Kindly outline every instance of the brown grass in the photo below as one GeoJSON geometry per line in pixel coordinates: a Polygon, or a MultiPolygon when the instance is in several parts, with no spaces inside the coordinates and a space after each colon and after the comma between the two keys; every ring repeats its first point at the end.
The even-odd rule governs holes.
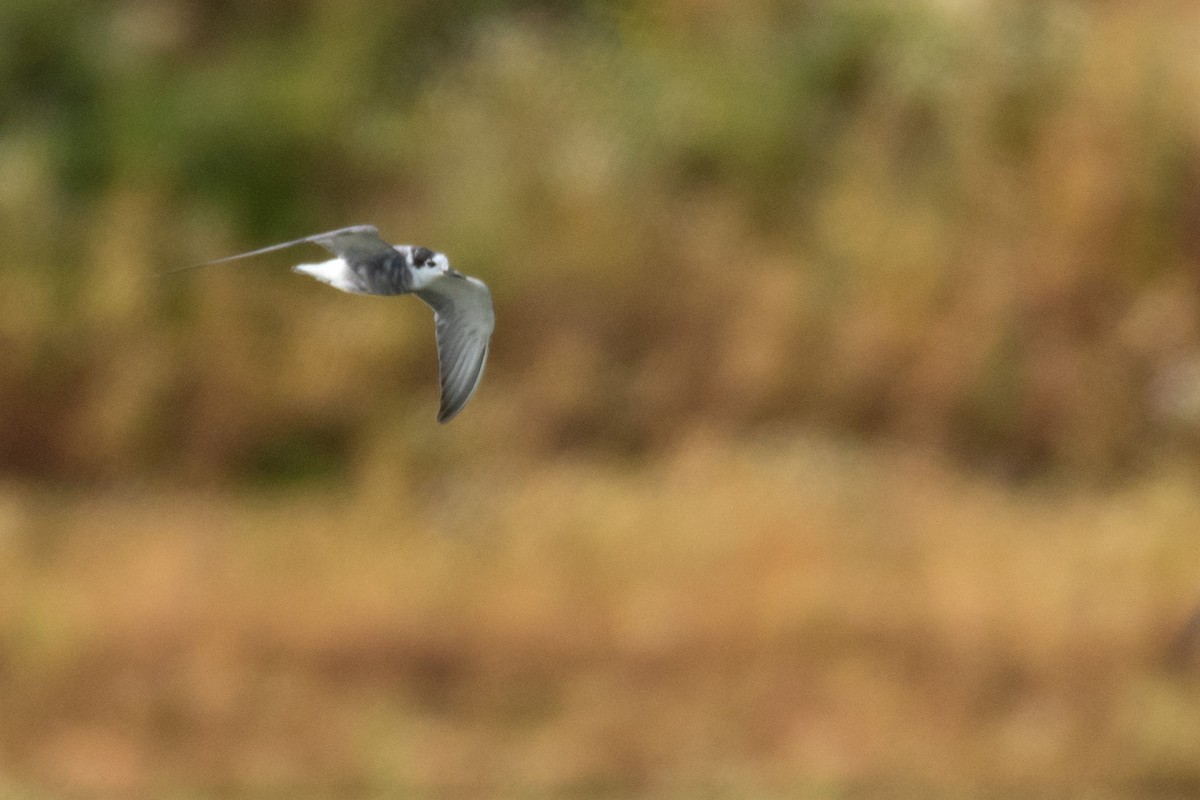
{"type": "Polygon", "coordinates": [[[1196,662],[1170,648],[1195,596],[1193,473],[1180,467],[1115,491],[1016,491],[961,475],[928,456],[904,450],[872,452],[823,440],[783,435],[753,444],[694,437],[660,461],[634,470],[568,459],[512,475],[483,470],[427,481],[395,496],[234,497],[145,491],[59,496],[13,487],[5,491],[0,637],[5,642],[0,753],[19,782],[66,793],[148,794],[181,790],[253,795],[286,787],[338,794],[457,792],[486,796],[587,794],[805,796],[1031,794],[1108,796],[1150,790],[1185,794],[1200,785],[1192,673],[1196,662]]]}

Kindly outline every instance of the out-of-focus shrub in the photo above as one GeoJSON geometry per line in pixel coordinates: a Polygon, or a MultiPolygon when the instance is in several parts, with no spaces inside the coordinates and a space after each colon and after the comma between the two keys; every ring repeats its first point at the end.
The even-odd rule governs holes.
{"type": "Polygon", "coordinates": [[[1,11],[0,228],[7,242],[0,269],[0,455],[8,472],[64,477],[143,473],[263,479],[332,474],[384,459],[427,469],[451,459],[537,458],[569,448],[625,456],[653,451],[695,428],[750,432],[769,426],[815,426],[924,443],[1000,471],[1104,475],[1134,465],[1196,422],[1161,384],[1194,358],[1198,105],[1186,9],[1139,14],[1118,5],[961,3],[682,3],[559,7],[554,4],[246,4],[227,18],[184,3],[120,4],[105,10],[60,1],[57,10],[20,2],[1,11]],[[343,297],[286,274],[287,255],[163,279],[160,270],[323,229],[369,220],[394,239],[431,245],[494,286],[499,320],[487,380],[461,421],[429,433],[437,386],[429,313],[417,303],[343,297]]]}

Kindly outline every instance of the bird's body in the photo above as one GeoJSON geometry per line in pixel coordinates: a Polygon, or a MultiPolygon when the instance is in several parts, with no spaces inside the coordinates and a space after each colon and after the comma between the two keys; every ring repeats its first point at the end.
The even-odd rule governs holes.
{"type": "Polygon", "coordinates": [[[434,309],[441,390],[438,422],[447,422],[458,413],[472,396],[482,377],[494,324],[494,314],[490,292],[484,282],[451,269],[445,255],[422,247],[407,245],[389,245],[380,238],[375,227],[361,224],[207,262],[213,264],[248,257],[306,243],[319,244],[335,255],[334,259],[318,263],[297,265],[292,269],[343,291],[358,294],[389,295],[414,294],[434,309]]]}

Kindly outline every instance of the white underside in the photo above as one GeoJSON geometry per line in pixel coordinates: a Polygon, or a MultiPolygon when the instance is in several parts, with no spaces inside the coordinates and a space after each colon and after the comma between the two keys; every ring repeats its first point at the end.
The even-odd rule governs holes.
{"type": "Polygon", "coordinates": [[[346,262],[340,258],[336,258],[329,261],[315,264],[301,264],[293,267],[293,271],[302,274],[308,275],[320,281],[343,291],[355,293],[359,292],[346,262]]]}

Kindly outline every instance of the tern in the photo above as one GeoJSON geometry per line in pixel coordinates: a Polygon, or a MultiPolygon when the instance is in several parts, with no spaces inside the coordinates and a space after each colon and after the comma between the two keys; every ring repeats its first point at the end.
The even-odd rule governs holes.
{"type": "Polygon", "coordinates": [[[359,294],[390,295],[414,294],[434,310],[441,394],[438,422],[445,423],[457,415],[474,394],[482,378],[495,321],[491,294],[485,282],[452,269],[445,255],[420,246],[388,244],[380,238],[377,228],[370,225],[355,225],[193,265],[199,267],[245,258],[304,244],[316,244],[330,251],[336,258],[321,263],[296,265],[293,270],[346,292],[359,294]]]}

